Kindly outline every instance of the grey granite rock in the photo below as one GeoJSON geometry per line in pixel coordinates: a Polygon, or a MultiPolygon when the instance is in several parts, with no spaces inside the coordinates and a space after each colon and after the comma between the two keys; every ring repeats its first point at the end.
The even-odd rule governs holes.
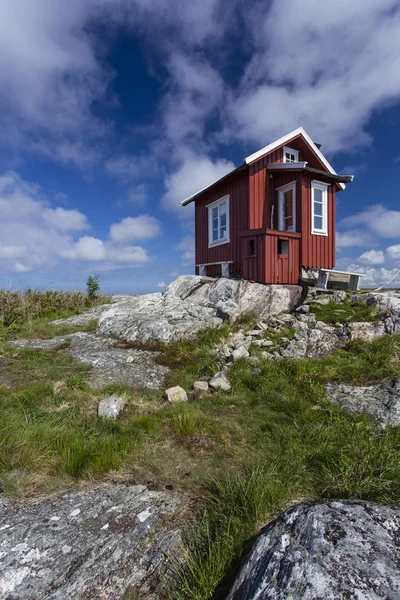
{"type": "Polygon", "coordinates": [[[163,386],[165,376],[169,368],[157,364],[154,360],[157,353],[132,349],[122,349],[115,346],[115,340],[105,337],[82,332],[64,336],[58,336],[50,340],[17,340],[10,342],[13,347],[24,348],[54,349],[64,344],[70,344],[63,351],[71,355],[79,361],[93,366],[89,374],[89,382],[94,387],[100,387],[115,383],[157,389],[163,386]]]}
{"type": "Polygon", "coordinates": [[[209,382],[209,386],[214,389],[221,389],[225,391],[229,391],[231,388],[231,384],[228,378],[224,372],[220,371],[213,376],[209,382]]]}
{"type": "Polygon", "coordinates": [[[249,353],[245,346],[241,344],[238,348],[234,349],[232,353],[232,357],[234,361],[238,360],[242,358],[247,358],[249,357],[249,353]]]}
{"type": "Polygon", "coordinates": [[[326,388],[330,400],[351,412],[365,412],[384,425],[400,425],[400,377],[395,377],[389,382],[368,386],[352,386],[343,384],[333,383],[327,384],[326,388]]]}
{"type": "Polygon", "coordinates": [[[398,506],[385,506],[359,501],[333,501],[319,504],[301,504],[285,513],[261,532],[248,555],[226,600],[351,600],[400,600],[400,510],[398,506]]]}
{"type": "Polygon", "coordinates": [[[179,530],[166,528],[165,517],[179,510],[182,500],[168,493],[150,491],[144,486],[111,485],[107,484],[88,491],[80,491],[20,506],[0,495],[0,598],[16,600],[97,600],[104,597],[110,600],[121,600],[127,588],[134,587],[150,595],[155,600],[159,597],[160,587],[157,582],[164,579],[170,565],[170,560],[177,552],[180,542],[179,530]]]}
{"type": "Polygon", "coordinates": [[[111,419],[117,419],[120,415],[123,410],[125,405],[125,401],[120,397],[114,396],[110,396],[100,401],[98,407],[98,416],[101,417],[111,419]]]}
{"type": "Polygon", "coordinates": [[[165,391],[165,395],[168,402],[172,404],[181,403],[181,402],[185,402],[188,400],[186,391],[180,386],[176,386],[169,388],[165,391]]]}
{"type": "Polygon", "coordinates": [[[288,310],[295,302],[299,294],[299,286],[267,286],[242,280],[222,278],[218,279],[188,275],[180,277],[169,286],[164,294],[152,294],[137,296],[126,302],[119,303],[99,316],[99,333],[106,334],[112,333],[126,340],[132,341],[136,340],[141,341],[156,340],[165,342],[194,337],[198,331],[206,327],[216,327],[224,321],[232,322],[247,314],[255,314],[262,318],[288,310]]]}

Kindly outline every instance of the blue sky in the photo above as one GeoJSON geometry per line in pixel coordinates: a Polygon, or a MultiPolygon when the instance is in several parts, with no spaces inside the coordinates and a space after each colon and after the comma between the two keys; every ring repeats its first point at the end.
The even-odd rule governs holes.
{"type": "Polygon", "coordinates": [[[211,0],[193,3],[181,0],[70,0],[66,3],[49,0],[3,0],[0,7],[0,286],[10,288],[83,288],[88,274],[99,272],[103,290],[116,293],[141,293],[160,290],[179,274],[193,272],[193,209],[180,207],[180,201],[242,163],[244,157],[301,125],[307,130],[339,172],[355,174],[355,180],[338,197],[338,268],[349,268],[364,272],[371,287],[389,279],[400,266],[400,0],[336,0],[328,4],[315,0],[275,0],[255,2],[211,0]]]}

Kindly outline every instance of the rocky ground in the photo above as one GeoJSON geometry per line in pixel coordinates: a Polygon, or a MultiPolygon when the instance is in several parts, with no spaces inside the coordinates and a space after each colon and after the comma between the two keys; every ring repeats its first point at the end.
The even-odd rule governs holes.
{"type": "MultiPolygon", "coordinates": [[[[194,336],[202,329],[235,322],[251,313],[258,315],[257,323],[251,327],[243,326],[210,349],[220,367],[213,377],[195,382],[193,396],[212,390],[230,390],[229,370],[236,361],[243,359],[252,362],[252,376],[258,377],[261,359],[317,358],[325,356],[348,341],[365,340],[400,332],[400,294],[392,292],[363,294],[362,301],[375,310],[377,319],[370,322],[341,322],[330,324],[316,318],[312,306],[336,303],[338,315],[349,298],[343,291],[313,296],[294,314],[288,313],[301,292],[298,287],[263,286],[242,281],[184,276],[179,278],[162,294],[114,297],[112,304],[96,307],[86,313],[56,322],[80,326],[97,317],[97,333],[76,333],[47,340],[16,340],[10,343],[17,348],[60,348],[80,361],[91,365],[90,382],[94,388],[114,383],[157,389],[163,388],[167,368],[157,363],[157,352],[128,346],[153,342],[167,343],[194,336]],[[121,339],[129,344],[121,346],[121,339]]],[[[0,598],[9,600],[74,598],[87,600],[100,598],[121,599],[127,586],[141,591],[143,597],[159,597],[159,582],[179,544],[179,531],[164,526],[165,516],[178,513],[185,500],[165,492],[151,492],[143,486],[106,486],[19,506],[0,496],[0,598]]],[[[315,505],[302,504],[286,513],[264,530],[255,542],[229,595],[229,600],[248,598],[335,600],[341,598],[400,599],[400,556],[397,542],[400,526],[399,507],[380,506],[363,502],[333,502],[315,505]]],[[[333,382],[326,387],[329,398],[350,412],[366,412],[383,425],[400,425],[400,391],[399,376],[390,381],[370,386],[351,386],[333,382]]],[[[98,413],[115,419],[123,406],[122,399],[112,397],[100,408],[98,413]]],[[[188,401],[188,391],[176,386],[165,393],[171,403],[188,401]]],[[[360,295],[354,294],[349,301],[355,304],[360,301],[360,295]]]]}
{"type": "Polygon", "coordinates": [[[75,492],[19,507],[0,495],[0,598],[10,600],[55,600],[78,599],[93,600],[101,599],[116,600],[121,598],[127,589],[132,589],[156,600],[161,589],[173,571],[180,542],[180,532],[167,526],[166,518],[184,506],[184,499],[169,493],[150,491],[144,486],[103,485],[92,490],[75,492]],[[157,587],[157,596],[152,594],[157,587]]]}

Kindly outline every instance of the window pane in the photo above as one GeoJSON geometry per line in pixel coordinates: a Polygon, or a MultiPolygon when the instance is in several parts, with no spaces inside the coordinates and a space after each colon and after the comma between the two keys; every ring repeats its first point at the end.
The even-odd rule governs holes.
{"type": "Polygon", "coordinates": [[[318,202],[322,202],[323,198],[323,194],[322,190],[318,188],[314,188],[314,201],[318,202]]]}
{"type": "Polygon", "coordinates": [[[218,206],[212,209],[212,219],[218,218],[218,206]]]}
{"type": "Polygon", "coordinates": [[[220,221],[220,225],[221,227],[225,227],[226,225],[226,214],[222,215],[221,214],[220,221]]]}
{"type": "Polygon", "coordinates": [[[323,226],[323,221],[322,217],[318,216],[314,216],[314,229],[318,230],[322,230],[323,226]]]}
{"type": "Polygon", "coordinates": [[[219,212],[221,216],[224,215],[226,215],[226,202],[224,202],[219,205],[219,212]]]}
{"type": "Polygon", "coordinates": [[[322,218],[323,212],[323,204],[321,203],[315,202],[314,205],[314,214],[317,216],[321,216],[322,218]]]}
{"type": "Polygon", "coordinates": [[[222,227],[221,226],[220,233],[220,239],[225,239],[226,237],[226,226],[222,227]]]}
{"type": "Polygon", "coordinates": [[[216,229],[212,231],[212,240],[213,242],[218,240],[218,229],[216,229]]]}
{"type": "Polygon", "coordinates": [[[213,230],[218,229],[218,216],[217,218],[213,218],[212,223],[212,228],[213,230]]]}

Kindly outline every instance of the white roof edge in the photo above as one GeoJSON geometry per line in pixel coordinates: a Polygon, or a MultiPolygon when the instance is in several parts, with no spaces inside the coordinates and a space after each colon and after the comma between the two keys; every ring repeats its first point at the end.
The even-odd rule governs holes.
{"type": "MultiPolygon", "coordinates": [[[[330,173],[337,175],[335,170],[316,145],[304,129],[303,127],[299,127],[291,132],[245,158],[244,163],[248,164],[269,153],[298,135],[301,135],[309,145],[330,173]]],[[[346,187],[343,183],[338,183],[343,190],[346,187]]]]}

